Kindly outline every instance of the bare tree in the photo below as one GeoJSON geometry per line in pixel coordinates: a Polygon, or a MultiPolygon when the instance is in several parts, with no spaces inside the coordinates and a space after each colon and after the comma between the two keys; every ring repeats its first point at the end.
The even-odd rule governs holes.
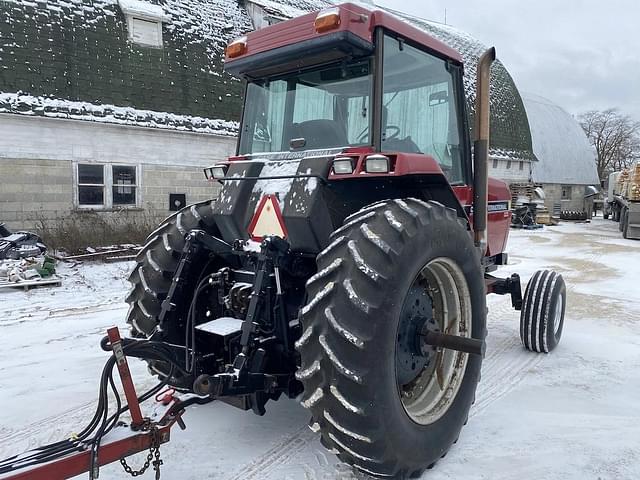
{"type": "Polygon", "coordinates": [[[590,111],[580,115],[579,119],[582,127],[597,153],[596,163],[599,177],[602,181],[611,171],[618,171],[631,165],[635,159],[640,158],[640,122],[635,121],[630,117],[621,113],[616,109],[608,109],[603,111],[590,111]]]}

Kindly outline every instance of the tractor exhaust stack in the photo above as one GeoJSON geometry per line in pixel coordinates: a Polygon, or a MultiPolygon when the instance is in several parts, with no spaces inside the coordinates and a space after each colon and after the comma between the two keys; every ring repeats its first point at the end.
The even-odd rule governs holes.
{"type": "Polygon", "coordinates": [[[487,228],[488,194],[488,159],[490,128],[490,103],[489,99],[490,87],[490,68],[496,57],[495,48],[491,47],[480,57],[477,67],[476,101],[475,116],[475,129],[476,137],[474,141],[474,184],[473,217],[474,238],[475,244],[479,249],[482,256],[486,255],[487,243],[487,237],[486,232],[487,228]]]}

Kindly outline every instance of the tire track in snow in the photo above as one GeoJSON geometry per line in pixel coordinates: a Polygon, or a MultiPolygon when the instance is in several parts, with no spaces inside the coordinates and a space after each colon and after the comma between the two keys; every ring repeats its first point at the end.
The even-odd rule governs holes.
{"type": "Polygon", "coordinates": [[[10,315],[15,315],[13,319],[0,320],[0,328],[28,322],[34,322],[41,321],[53,318],[65,318],[71,316],[82,315],[101,312],[118,310],[121,309],[126,311],[127,306],[120,301],[108,301],[86,306],[73,306],[55,309],[37,309],[33,310],[25,309],[20,309],[10,313],[10,315]]]}
{"type": "Polygon", "coordinates": [[[286,437],[264,453],[240,470],[233,473],[227,480],[239,480],[260,479],[265,478],[278,467],[286,463],[292,458],[304,450],[307,445],[316,439],[316,435],[306,425],[286,437]]]}
{"type": "Polygon", "coordinates": [[[505,336],[494,346],[490,347],[489,353],[483,362],[482,377],[476,392],[476,401],[469,414],[469,418],[480,414],[495,402],[516,388],[526,377],[529,371],[543,361],[543,355],[527,351],[522,348],[519,336],[505,336]]]}
{"type": "Polygon", "coordinates": [[[3,429],[0,433],[0,458],[44,444],[68,438],[71,434],[82,429],[88,421],[95,410],[96,400],[92,400],[27,425],[19,429],[3,429]]]}

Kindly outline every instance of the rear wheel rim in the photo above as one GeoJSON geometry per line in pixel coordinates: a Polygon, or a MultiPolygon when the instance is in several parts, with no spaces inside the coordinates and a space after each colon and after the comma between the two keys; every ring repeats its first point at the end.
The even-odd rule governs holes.
{"type": "MultiPolygon", "coordinates": [[[[422,425],[428,425],[437,421],[449,410],[455,399],[462,383],[468,360],[468,354],[448,349],[438,349],[422,344],[422,353],[425,358],[424,365],[414,378],[406,383],[406,367],[401,367],[399,362],[406,349],[406,335],[398,334],[396,350],[396,375],[400,400],[408,416],[415,422],[422,425]]],[[[468,284],[463,272],[451,258],[440,257],[432,260],[423,267],[411,285],[400,314],[399,332],[406,331],[407,322],[415,322],[412,312],[414,297],[411,292],[421,287],[431,302],[432,316],[424,319],[420,327],[423,334],[428,329],[468,338],[471,338],[471,301],[468,284]]]]}

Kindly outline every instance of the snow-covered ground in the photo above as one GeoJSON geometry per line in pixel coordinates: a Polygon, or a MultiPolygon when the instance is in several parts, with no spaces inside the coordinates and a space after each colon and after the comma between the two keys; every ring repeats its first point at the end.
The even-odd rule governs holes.
{"type": "MultiPolygon", "coordinates": [[[[554,268],[562,272],[568,285],[568,306],[561,345],[549,355],[537,355],[523,350],[518,339],[518,313],[511,310],[509,297],[490,296],[488,349],[476,403],[457,445],[423,477],[431,480],[454,479],[593,479],[640,479],[640,242],[622,239],[615,223],[597,218],[592,224],[564,224],[534,232],[512,231],[509,244],[511,265],[500,270],[503,275],[519,272],[525,282],[538,268],[554,268]]],[[[62,287],[0,292],[0,459],[24,448],[62,437],[83,426],[93,412],[98,376],[106,357],[97,344],[109,325],[124,325],[127,264],[89,265],[60,268],[65,280],[62,287]]],[[[174,430],[172,441],[161,448],[164,479],[360,479],[321,447],[316,435],[306,427],[308,415],[295,401],[284,400],[267,404],[267,415],[259,417],[220,403],[189,409],[185,416],[187,431],[174,430]]],[[[131,362],[139,389],[154,384],[141,362],[131,362]]],[[[116,463],[101,470],[101,480],[130,478],[116,463]]],[[[130,461],[135,466],[143,462],[139,456],[130,461]]]]}

